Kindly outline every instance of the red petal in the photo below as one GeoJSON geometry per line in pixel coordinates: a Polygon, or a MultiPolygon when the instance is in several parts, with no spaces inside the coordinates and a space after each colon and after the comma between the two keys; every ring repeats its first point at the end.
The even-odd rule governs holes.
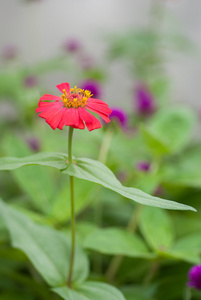
{"type": "MultiPolygon", "coordinates": [[[[74,128],[81,129],[85,129],[85,125],[81,118],[80,117],[79,115],[79,123],[78,126],[71,126],[74,128]]],[[[77,113],[79,114],[79,112],[77,113]]]]}
{"type": "Polygon", "coordinates": [[[69,108],[68,110],[67,108],[61,118],[59,125],[58,123],[58,127],[61,131],[62,130],[65,122],[66,116],[68,113],[69,108]]]}
{"type": "Polygon", "coordinates": [[[89,102],[92,103],[102,104],[103,105],[108,106],[108,104],[101,100],[93,98],[88,98],[87,103],[89,102]]]}
{"type": "Polygon", "coordinates": [[[78,112],[76,108],[70,108],[69,110],[68,108],[68,113],[65,123],[66,126],[78,126],[79,122],[79,117],[78,112]]]}
{"type": "Polygon", "coordinates": [[[63,129],[64,124],[65,125],[68,126],[72,126],[73,128],[73,126],[77,127],[79,124],[79,117],[77,109],[73,108],[66,108],[66,110],[62,117],[60,122],[58,126],[59,129],[63,129]]]}
{"type": "Polygon", "coordinates": [[[85,106],[87,109],[96,113],[101,117],[102,117],[103,120],[107,123],[111,122],[110,121],[109,117],[107,117],[109,116],[105,114],[92,108],[90,108],[87,106],[85,106]]]}
{"type": "Polygon", "coordinates": [[[87,100],[86,107],[90,109],[91,108],[97,111],[98,112],[105,113],[103,114],[110,115],[112,112],[112,110],[107,106],[100,104],[90,102],[92,103],[90,103],[89,104],[87,100]]]}
{"type": "Polygon", "coordinates": [[[49,94],[44,94],[39,100],[39,101],[48,100],[53,101],[57,101],[61,100],[61,97],[49,94]]]}
{"type": "Polygon", "coordinates": [[[98,119],[97,119],[91,114],[84,109],[85,108],[79,107],[78,109],[80,117],[85,123],[87,127],[88,130],[91,131],[95,129],[101,128],[102,126],[98,119]]]}
{"type": "Polygon", "coordinates": [[[61,102],[39,102],[38,106],[39,104],[39,106],[40,107],[36,108],[36,112],[40,112],[45,111],[49,109],[53,109],[53,108],[57,109],[62,107],[63,105],[63,103],[61,102]]]}
{"type": "Polygon", "coordinates": [[[61,109],[54,114],[53,114],[48,118],[46,118],[46,121],[52,128],[53,129],[55,130],[58,126],[60,122],[62,117],[66,110],[66,108],[63,108],[61,109]]]}
{"type": "Polygon", "coordinates": [[[41,112],[39,115],[41,118],[47,119],[53,116],[59,111],[60,111],[60,108],[51,108],[53,109],[49,109],[41,112]]]}
{"type": "Polygon", "coordinates": [[[65,89],[68,94],[70,91],[70,87],[69,83],[62,83],[56,86],[63,94],[63,90],[65,89]]]}

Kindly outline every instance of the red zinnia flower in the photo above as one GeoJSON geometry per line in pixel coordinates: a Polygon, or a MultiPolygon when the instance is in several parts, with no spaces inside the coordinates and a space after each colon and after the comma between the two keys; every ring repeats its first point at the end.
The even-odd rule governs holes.
{"type": "Polygon", "coordinates": [[[40,117],[44,118],[49,125],[54,129],[58,128],[62,130],[64,125],[74,127],[72,128],[85,129],[85,123],[89,131],[103,127],[102,125],[97,118],[96,118],[90,113],[87,110],[97,113],[106,123],[110,122],[109,116],[112,112],[106,103],[101,100],[92,98],[91,99],[92,95],[90,91],[81,89],[76,87],[70,88],[69,83],[62,83],[56,86],[63,94],[60,96],[56,96],[48,94],[43,95],[40,99],[36,112],[38,112],[40,117]]]}

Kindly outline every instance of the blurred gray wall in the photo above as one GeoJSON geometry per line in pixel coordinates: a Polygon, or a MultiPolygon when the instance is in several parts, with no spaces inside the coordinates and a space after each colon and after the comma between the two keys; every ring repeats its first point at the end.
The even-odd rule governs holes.
{"type": "MultiPolygon", "coordinates": [[[[124,32],[128,29],[147,25],[149,20],[149,15],[151,0],[36,0],[0,0],[0,26],[1,30],[0,47],[0,51],[5,45],[12,44],[17,45],[20,49],[23,62],[28,64],[39,60],[45,59],[57,54],[64,41],[68,38],[75,37],[79,39],[85,43],[87,50],[100,60],[104,52],[106,45],[103,38],[110,33],[115,33],[124,32]]],[[[168,72],[173,79],[175,92],[175,100],[180,100],[186,102],[190,102],[199,107],[201,92],[201,57],[200,53],[201,45],[201,0],[152,0],[153,1],[164,1],[173,20],[166,20],[162,26],[172,26],[172,22],[179,30],[193,41],[197,45],[198,50],[194,55],[179,53],[172,55],[170,60],[167,65],[168,72]]],[[[124,92],[127,88],[128,82],[124,80],[122,91],[110,94],[110,90],[115,90],[115,87],[120,85],[125,77],[121,70],[121,67],[117,65],[107,66],[112,75],[107,87],[106,88],[106,98],[113,98],[112,104],[121,101],[124,92]]]]}

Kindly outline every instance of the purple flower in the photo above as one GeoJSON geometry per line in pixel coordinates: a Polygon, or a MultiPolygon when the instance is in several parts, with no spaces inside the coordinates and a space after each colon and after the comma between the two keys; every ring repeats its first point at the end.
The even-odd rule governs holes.
{"type": "Polygon", "coordinates": [[[27,75],[29,76],[25,77],[24,82],[25,87],[30,88],[36,86],[38,83],[36,76],[32,75],[27,75]]]}
{"type": "Polygon", "coordinates": [[[200,290],[201,290],[201,265],[195,265],[197,266],[193,266],[190,270],[188,274],[189,281],[188,281],[187,285],[192,288],[194,288],[200,290]]]}
{"type": "Polygon", "coordinates": [[[100,98],[101,96],[101,87],[98,81],[92,80],[93,79],[90,79],[86,80],[80,83],[79,86],[80,88],[85,90],[89,90],[93,96],[91,97],[94,98],[100,98]]]}
{"type": "Polygon", "coordinates": [[[158,186],[157,186],[153,193],[154,196],[161,197],[164,195],[164,188],[160,185],[158,186]]]}
{"type": "Polygon", "coordinates": [[[140,171],[143,171],[148,172],[150,169],[150,163],[146,161],[140,161],[136,164],[136,168],[140,171]]]}
{"type": "Polygon", "coordinates": [[[33,152],[38,152],[40,149],[40,141],[35,137],[31,137],[27,138],[27,143],[31,150],[35,151],[33,152]]]}
{"type": "Polygon", "coordinates": [[[110,116],[111,121],[113,120],[117,121],[122,128],[126,128],[128,123],[128,116],[126,112],[121,108],[117,107],[111,107],[112,111],[111,115],[110,116]]]}
{"type": "Polygon", "coordinates": [[[139,83],[136,88],[135,91],[135,109],[138,114],[144,115],[148,115],[152,114],[155,110],[156,109],[155,105],[155,101],[153,96],[148,87],[145,83],[139,83]]]}
{"type": "Polygon", "coordinates": [[[9,60],[13,59],[17,56],[18,52],[18,50],[16,46],[14,45],[7,45],[3,48],[2,53],[2,55],[5,60],[9,60]]]}
{"type": "Polygon", "coordinates": [[[78,52],[82,47],[81,43],[78,39],[72,38],[70,39],[69,39],[65,42],[64,42],[63,46],[64,50],[68,51],[69,52],[73,52],[71,53],[78,52]]]}

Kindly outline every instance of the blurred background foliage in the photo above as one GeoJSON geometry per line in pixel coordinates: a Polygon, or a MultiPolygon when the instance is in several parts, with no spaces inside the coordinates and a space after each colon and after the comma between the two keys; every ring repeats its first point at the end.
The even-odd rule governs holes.
{"type": "MultiPolygon", "coordinates": [[[[165,33],[160,29],[165,15],[169,15],[163,1],[152,1],[149,24],[105,37],[107,45],[102,62],[96,61],[86,49],[84,44],[76,38],[69,39],[64,43],[63,52],[33,64],[26,65],[20,59],[19,50],[13,45],[4,45],[2,52],[0,78],[0,155],[22,157],[41,151],[67,152],[67,129],[53,131],[35,112],[39,98],[46,92],[49,78],[60,72],[64,81],[71,80],[70,84],[90,88],[95,96],[104,100],[104,89],[109,84],[111,75],[107,68],[120,61],[131,83],[127,94],[119,101],[112,100],[113,112],[110,125],[103,124],[102,129],[90,133],[86,130],[75,132],[73,151],[75,157],[90,157],[104,162],[116,175],[123,184],[138,188],[148,193],[187,204],[196,208],[197,212],[166,211],[158,208],[140,206],[110,191],[87,182],[76,179],[77,240],[90,258],[90,279],[112,283],[120,289],[127,300],[162,300],[180,300],[185,298],[188,271],[192,265],[201,263],[201,160],[200,115],[189,99],[188,104],[175,101],[172,78],[168,73],[166,67],[168,55],[171,51],[193,56],[201,51],[185,35],[177,30],[165,33]]],[[[69,236],[70,224],[69,188],[68,178],[53,169],[36,166],[30,166],[19,170],[0,172],[0,197],[13,208],[41,226],[45,225],[54,228],[69,236]]],[[[4,209],[0,214],[0,300],[26,299],[57,299],[49,291],[39,274],[21,251],[11,247],[12,236],[8,235],[9,227],[2,217],[4,209]]],[[[110,95],[115,95],[122,86],[128,87],[128,83],[121,79],[121,86],[111,87],[110,95]]],[[[192,299],[201,299],[201,293],[193,291],[192,299]]],[[[49,88],[49,93],[55,93],[55,87],[57,82],[49,88]]]]}

